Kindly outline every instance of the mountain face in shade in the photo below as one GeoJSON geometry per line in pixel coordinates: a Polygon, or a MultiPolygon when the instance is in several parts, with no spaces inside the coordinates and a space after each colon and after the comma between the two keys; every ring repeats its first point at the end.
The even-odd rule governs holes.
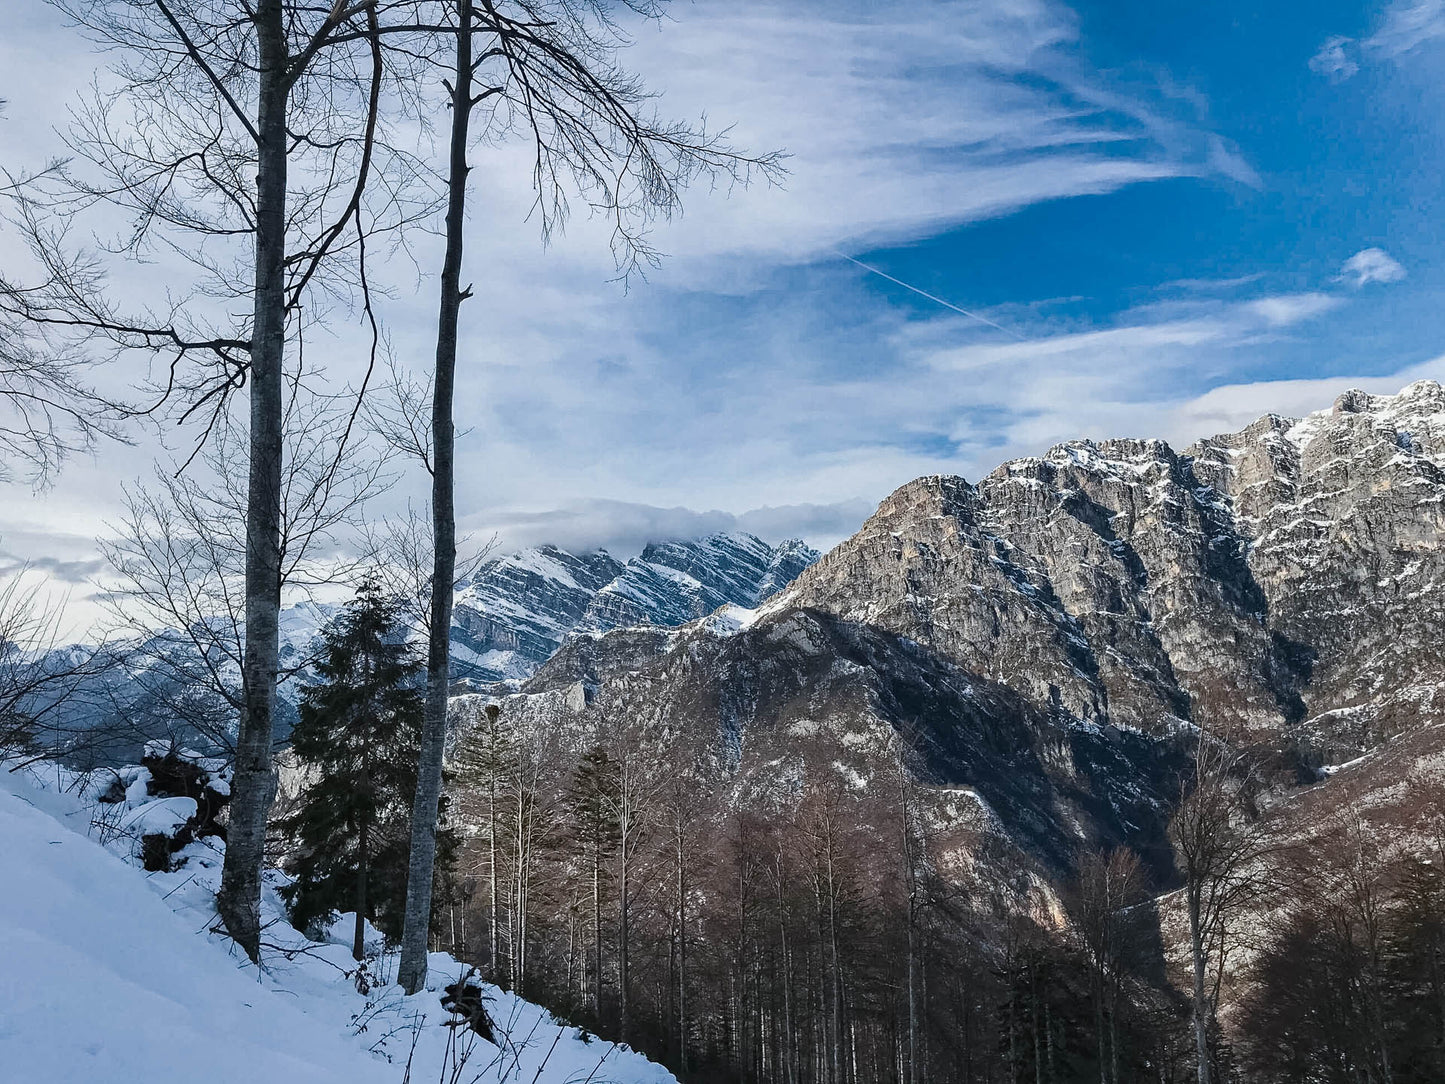
{"type": "Polygon", "coordinates": [[[751,608],[789,583],[819,555],[798,540],[774,546],[748,534],[716,534],[700,539],[653,543],[624,564],[603,551],[580,557],[551,546],[533,548],[486,562],[457,595],[453,621],[453,659],[455,676],[485,682],[526,678],[574,632],[597,632],[633,625],[676,626],[703,616],[726,604],[751,608]]]}
{"type": "Polygon", "coordinates": [[[759,608],[725,611],[672,631],[623,631],[571,640],[504,705],[515,719],[548,724],[611,705],[648,725],[683,729],[744,794],[783,796],[810,773],[834,773],[862,793],[896,769],[899,736],[912,752],[913,771],[934,797],[940,832],[991,833],[1041,869],[1063,870],[1077,846],[1129,842],[1169,877],[1162,833],[1179,790],[1181,736],[1200,728],[1278,750],[1296,779],[1320,780],[1326,771],[1445,721],[1445,389],[1426,380],[1389,397],[1348,391],[1330,409],[1299,420],[1267,415],[1241,432],[1203,440],[1180,452],[1157,440],[1076,441],[1001,466],[975,484],[958,477],[922,477],[893,492],[859,530],[759,608]]]}

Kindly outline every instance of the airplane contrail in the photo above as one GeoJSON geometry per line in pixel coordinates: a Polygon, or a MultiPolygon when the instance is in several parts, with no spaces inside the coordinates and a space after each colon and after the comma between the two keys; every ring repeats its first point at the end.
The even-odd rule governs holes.
{"type": "Polygon", "coordinates": [[[838,255],[864,269],[944,307],[999,330],[1021,341],[1027,341],[1026,337],[978,313],[967,310],[884,272],[839,250],[835,250],[838,255]]]}

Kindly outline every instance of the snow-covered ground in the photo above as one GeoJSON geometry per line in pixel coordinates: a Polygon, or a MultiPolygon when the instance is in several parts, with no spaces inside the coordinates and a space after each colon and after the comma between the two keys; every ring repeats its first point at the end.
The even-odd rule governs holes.
{"type": "Polygon", "coordinates": [[[124,802],[104,807],[76,794],[75,779],[53,769],[10,771],[0,762],[0,1080],[52,1084],[111,1081],[121,1084],[343,1084],[443,1081],[459,1084],[674,1084],[672,1074],[638,1054],[557,1023],[545,1010],[493,987],[485,987],[500,1046],[484,1041],[442,1009],[438,992],[466,970],[448,955],[432,955],[428,991],[409,998],[388,981],[396,959],[383,955],[371,965],[379,980],[366,995],[357,992],[349,947],[308,941],[283,921],[274,878],[267,887],[263,966],[256,969],[215,926],[213,899],[222,853],[211,841],[193,843],[175,857],[183,863],[175,872],[146,873],[133,861],[134,838],[120,827],[172,815],[133,783],[124,802]]]}

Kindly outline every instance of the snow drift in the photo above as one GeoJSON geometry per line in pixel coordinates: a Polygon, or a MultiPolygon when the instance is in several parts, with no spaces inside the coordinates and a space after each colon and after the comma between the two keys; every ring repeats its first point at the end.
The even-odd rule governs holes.
{"type": "Polygon", "coordinates": [[[7,771],[0,767],[0,1077],[6,1081],[243,1084],[382,1084],[444,1079],[464,1084],[672,1084],[672,1074],[641,1056],[555,1020],[544,1010],[494,987],[484,986],[498,1045],[483,1040],[442,1007],[439,993],[467,970],[447,955],[433,954],[428,990],[408,999],[388,980],[396,961],[385,954],[370,962],[370,992],[357,993],[356,965],[344,944],[310,942],[285,924],[275,892],[280,876],[268,880],[262,968],[253,967],[214,926],[213,896],[223,854],[214,837],[190,843],[175,856],[175,870],[146,874],[134,864],[134,825],[174,821],[176,799],[151,798],[135,785],[112,813],[87,798],[82,781],[64,772],[7,771]]]}

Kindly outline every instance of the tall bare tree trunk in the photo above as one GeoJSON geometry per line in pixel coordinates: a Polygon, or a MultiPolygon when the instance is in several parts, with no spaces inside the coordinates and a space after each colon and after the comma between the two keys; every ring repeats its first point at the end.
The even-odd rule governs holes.
{"type": "Polygon", "coordinates": [[[499,911],[497,857],[496,773],[497,768],[494,764],[488,779],[489,850],[490,910],[489,959],[493,981],[500,981],[502,973],[499,958],[499,911]]]}
{"type": "Polygon", "coordinates": [[[593,982],[593,1008],[596,1019],[601,1020],[601,998],[603,982],[602,955],[603,957],[601,906],[601,847],[600,828],[594,823],[592,886],[592,908],[594,943],[593,982]]]}
{"type": "Polygon", "coordinates": [[[677,1006],[678,1047],[679,1065],[683,1072],[687,1072],[688,1062],[687,956],[687,931],[685,845],[684,833],[679,823],[677,830],[675,842],[678,942],[677,1006]]]}
{"type": "Polygon", "coordinates": [[[258,0],[253,17],[258,40],[257,172],[254,316],[250,363],[250,457],[247,502],[245,632],[243,671],[245,704],[238,730],[227,846],[216,907],[228,931],[253,961],[259,962],[261,881],[267,816],[276,791],[271,756],[279,649],[281,477],[282,471],[282,373],[285,337],[285,248],[286,236],[288,53],[281,0],[258,0]]]}
{"type": "Polygon", "coordinates": [[[906,960],[908,1024],[907,1033],[905,1084],[917,1084],[920,1077],[917,1067],[919,1022],[917,999],[916,963],[917,875],[914,859],[907,771],[900,751],[897,768],[901,817],[901,836],[904,878],[906,893],[906,960]]]}
{"type": "Polygon", "coordinates": [[[841,956],[837,917],[837,886],[834,874],[833,840],[832,836],[833,826],[830,821],[826,855],[828,895],[827,906],[828,940],[830,955],[831,985],[832,1033],[834,1080],[840,1084],[845,1079],[846,1073],[843,1051],[844,1038],[842,1012],[841,956]]]}
{"type": "Polygon", "coordinates": [[[1191,890],[1189,902],[1189,911],[1193,976],[1193,1006],[1192,1019],[1196,1052],[1198,1084],[1211,1084],[1211,1069],[1209,1055],[1208,1028],[1210,1014],[1207,986],[1207,959],[1203,941],[1204,935],[1200,913],[1201,905],[1191,890]]]}
{"type": "Polygon", "coordinates": [[[443,266],[432,406],[433,471],[432,510],[434,539],[427,674],[427,693],[413,815],[399,982],[409,994],[419,991],[426,982],[428,935],[447,716],[450,629],[455,575],[454,456],[453,401],[460,305],[470,293],[460,287],[468,165],[466,160],[473,85],[472,36],[473,0],[457,0],[456,66],[453,76],[445,258],[443,266]]]}
{"type": "Polygon", "coordinates": [[[620,850],[618,908],[618,943],[619,1037],[623,1042],[628,1038],[630,1008],[629,999],[630,977],[629,973],[630,901],[628,840],[625,829],[620,850]]]}

